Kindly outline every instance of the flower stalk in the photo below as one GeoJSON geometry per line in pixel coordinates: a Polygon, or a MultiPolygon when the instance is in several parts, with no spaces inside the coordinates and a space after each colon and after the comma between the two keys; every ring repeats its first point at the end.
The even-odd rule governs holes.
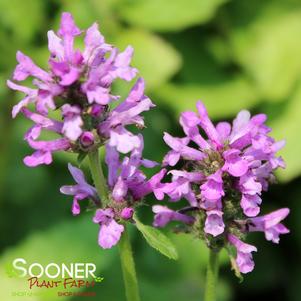
{"type": "Polygon", "coordinates": [[[219,253],[214,250],[210,249],[209,258],[207,268],[206,283],[204,301],[215,301],[216,299],[216,288],[218,276],[218,257],[219,253]]]}
{"type": "Polygon", "coordinates": [[[93,180],[98,194],[100,198],[102,204],[105,205],[108,201],[108,191],[106,183],[106,180],[104,176],[101,163],[99,157],[99,153],[98,149],[96,149],[88,153],[88,155],[90,164],[90,169],[93,180]]]}
{"type": "MultiPolygon", "coordinates": [[[[138,284],[136,273],[134,260],[131,245],[126,224],[124,224],[124,230],[121,236],[118,246],[119,246],[119,250],[124,282],[126,294],[127,301],[140,301],[139,293],[138,284]]],[[[102,202],[102,206],[108,203],[108,191],[106,183],[107,182],[103,173],[101,162],[99,158],[99,154],[98,150],[94,150],[89,153],[90,169],[95,186],[99,196],[102,202]]]]}
{"type": "Polygon", "coordinates": [[[128,233],[128,229],[125,225],[125,229],[122,235],[118,245],[120,254],[121,263],[123,275],[126,294],[126,297],[128,301],[140,301],[138,285],[135,267],[135,264],[133,258],[132,250],[128,233]]]}

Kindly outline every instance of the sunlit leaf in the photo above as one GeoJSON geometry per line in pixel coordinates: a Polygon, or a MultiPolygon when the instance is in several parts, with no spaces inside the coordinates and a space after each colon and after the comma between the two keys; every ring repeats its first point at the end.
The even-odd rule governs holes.
{"type": "Polygon", "coordinates": [[[301,9],[288,10],[276,5],[271,5],[264,9],[247,24],[236,26],[230,32],[230,41],[233,47],[233,59],[239,62],[251,76],[255,80],[258,90],[265,99],[272,100],[282,100],[287,97],[301,74],[301,60],[299,59],[301,50],[301,40],[295,37],[300,36],[301,28],[301,9]]]}
{"type": "Polygon", "coordinates": [[[18,39],[22,41],[26,41],[32,38],[36,32],[40,30],[42,26],[45,16],[44,7],[44,1],[36,0],[25,0],[27,1],[11,0],[8,1],[4,0],[0,0],[1,21],[0,24],[10,30],[18,39]],[[30,15],[26,15],[26,11],[30,13],[30,15]]]}
{"type": "Polygon", "coordinates": [[[167,0],[132,0],[130,1],[125,1],[123,5],[120,5],[119,13],[126,21],[133,25],[140,26],[157,31],[173,31],[180,30],[193,25],[205,23],[213,17],[218,7],[227,0],[191,0],[188,2],[184,0],[175,0],[171,1],[167,0]]]}
{"type": "Polygon", "coordinates": [[[281,110],[281,114],[279,114],[279,118],[274,119],[271,123],[273,137],[279,140],[284,139],[286,140],[286,144],[280,153],[283,157],[286,162],[287,166],[285,170],[280,170],[278,175],[280,179],[284,181],[288,181],[301,174],[301,164],[300,155],[301,151],[300,128],[301,104],[301,85],[299,84],[294,95],[285,108],[281,110]]]}
{"type": "Polygon", "coordinates": [[[167,84],[162,86],[154,92],[155,94],[161,102],[168,105],[179,115],[182,111],[195,110],[196,101],[201,100],[205,103],[211,117],[214,118],[229,117],[235,114],[242,109],[247,109],[252,107],[260,101],[253,86],[248,81],[241,77],[211,85],[199,84],[201,85],[191,84],[167,84]]]}
{"type": "Polygon", "coordinates": [[[145,78],[147,88],[152,88],[166,81],[178,71],[181,65],[181,57],[171,45],[160,37],[146,31],[133,29],[122,32],[117,38],[116,44],[123,50],[128,45],[132,45],[134,49],[133,65],[139,69],[139,74],[145,78]]]}

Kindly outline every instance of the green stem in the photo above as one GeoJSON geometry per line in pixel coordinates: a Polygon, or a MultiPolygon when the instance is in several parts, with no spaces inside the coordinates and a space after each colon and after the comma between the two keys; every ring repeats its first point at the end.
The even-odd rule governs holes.
{"type": "Polygon", "coordinates": [[[90,162],[90,169],[95,186],[99,196],[103,205],[107,203],[108,201],[108,191],[106,183],[106,180],[104,176],[99,156],[98,150],[97,149],[92,151],[88,154],[90,162]]]}
{"type": "MultiPolygon", "coordinates": [[[[125,287],[127,300],[130,301],[140,301],[139,293],[134,261],[130,242],[127,229],[126,224],[124,225],[125,229],[118,244],[119,248],[122,268],[125,287]]],[[[99,156],[98,150],[94,150],[89,153],[90,167],[91,172],[93,180],[99,196],[102,202],[102,206],[106,205],[108,201],[108,189],[106,184],[106,180],[103,173],[99,156]]]]}
{"type": "Polygon", "coordinates": [[[208,260],[207,272],[206,281],[205,294],[204,301],[215,301],[216,299],[216,289],[218,274],[218,252],[215,251],[210,249],[209,262],[208,260]]]}
{"type": "Polygon", "coordinates": [[[129,238],[128,231],[125,224],[125,229],[118,244],[123,274],[124,281],[127,300],[128,301],[140,301],[139,292],[136,274],[134,261],[131,247],[129,238]]]}

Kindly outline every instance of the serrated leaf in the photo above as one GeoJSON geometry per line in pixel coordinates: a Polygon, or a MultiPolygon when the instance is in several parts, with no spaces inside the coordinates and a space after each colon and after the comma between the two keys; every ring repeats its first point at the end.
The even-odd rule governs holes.
{"type": "Polygon", "coordinates": [[[202,84],[198,85],[194,84],[181,84],[183,85],[167,84],[162,86],[153,93],[158,97],[158,98],[161,103],[165,103],[172,107],[177,114],[179,114],[183,111],[191,110],[195,110],[196,102],[201,99],[205,104],[212,118],[229,117],[235,115],[240,109],[248,109],[252,107],[260,101],[254,90],[252,85],[242,77],[241,77],[230,80],[221,82],[214,85],[208,84],[202,84]]]}
{"type": "Polygon", "coordinates": [[[141,232],[143,236],[151,247],[152,247],[167,257],[171,259],[177,260],[178,259],[178,255],[176,250],[173,244],[169,239],[168,237],[164,235],[161,231],[153,227],[142,224],[138,219],[137,216],[133,216],[136,223],[137,229],[141,232]]]}
{"type": "Polygon", "coordinates": [[[171,1],[167,0],[131,0],[129,1],[125,1],[119,8],[119,13],[122,17],[125,20],[131,24],[136,26],[140,26],[157,31],[176,31],[198,24],[206,23],[208,21],[213,17],[218,7],[228,0],[191,0],[188,2],[185,0],[175,0],[171,1]]]}
{"type": "Polygon", "coordinates": [[[146,88],[153,88],[165,82],[177,72],[181,65],[181,58],[177,51],[166,41],[160,37],[147,31],[132,29],[123,32],[116,38],[116,44],[123,50],[126,46],[131,45],[135,48],[132,66],[133,65],[139,69],[139,75],[145,78],[147,84],[146,88]]]}

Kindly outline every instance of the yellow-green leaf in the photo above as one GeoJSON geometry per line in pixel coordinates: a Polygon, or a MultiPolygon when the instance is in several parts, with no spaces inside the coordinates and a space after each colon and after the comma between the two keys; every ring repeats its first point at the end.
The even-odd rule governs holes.
{"type": "Polygon", "coordinates": [[[157,31],[175,31],[183,29],[193,25],[205,23],[213,17],[218,7],[228,0],[191,0],[188,2],[185,0],[131,0],[124,2],[124,5],[120,5],[119,12],[123,19],[133,25],[140,26],[157,31]]]}
{"type": "Polygon", "coordinates": [[[147,84],[147,88],[153,88],[165,82],[177,72],[181,65],[181,58],[177,51],[167,42],[160,37],[147,31],[130,29],[123,32],[117,37],[116,44],[123,50],[128,45],[132,45],[134,48],[133,66],[138,67],[140,76],[144,77],[147,84]]]}

